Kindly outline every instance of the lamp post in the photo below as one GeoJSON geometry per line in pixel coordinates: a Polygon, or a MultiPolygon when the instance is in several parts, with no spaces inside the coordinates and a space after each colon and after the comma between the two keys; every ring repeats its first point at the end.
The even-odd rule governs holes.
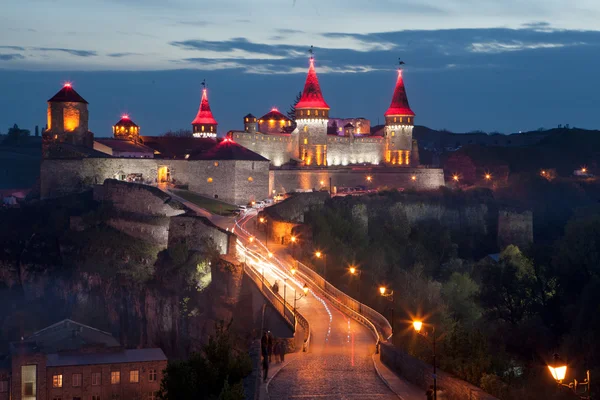
{"type": "Polygon", "coordinates": [[[296,297],[296,292],[295,290],[294,301],[294,315],[296,312],[296,301],[306,296],[309,290],[308,286],[305,284],[304,283],[303,289],[303,293],[301,293],[299,297],[296,297]]]}
{"type": "Polygon", "coordinates": [[[295,258],[296,258],[295,254],[295,250],[297,239],[298,238],[294,235],[292,235],[290,239],[292,246],[292,257],[295,258]]]}
{"type": "Polygon", "coordinates": [[[315,253],[315,257],[319,259],[323,258],[323,277],[327,282],[327,255],[323,253],[320,251],[316,251],[315,253]]]}
{"type": "Polygon", "coordinates": [[[259,221],[261,224],[265,224],[266,227],[265,232],[265,246],[268,250],[268,220],[265,218],[260,216],[259,221]]]}
{"type": "Polygon", "coordinates": [[[362,271],[358,270],[355,266],[351,265],[349,268],[349,271],[352,276],[356,276],[358,281],[357,286],[358,290],[357,291],[357,299],[360,304],[361,302],[361,279],[362,271]]]}
{"type": "MultiPolygon", "coordinates": [[[[433,400],[437,400],[437,386],[436,363],[436,337],[435,326],[432,326],[432,338],[431,342],[433,351],[433,400]]],[[[415,320],[413,323],[413,327],[416,332],[427,339],[427,332],[422,332],[423,322],[419,320],[415,320]]]]}
{"type": "Polygon", "coordinates": [[[558,354],[554,354],[553,362],[547,365],[552,376],[560,388],[561,387],[567,387],[571,389],[580,399],[591,400],[591,394],[590,373],[588,369],[586,372],[586,379],[582,382],[578,382],[575,378],[573,381],[566,384],[563,382],[565,378],[567,370],[567,364],[561,360],[558,354]],[[579,386],[585,386],[585,389],[583,393],[578,393],[577,390],[579,386]]]}
{"type": "Polygon", "coordinates": [[[392,337],[392,344],[393,342],[393,336],[395,332],[394,325],[394,310],[393,303],[394,305],[393,295],[394,291],[388,292],[386,287],[380,285],[379,290],[380,294],[385,298],[391,302],[391,307],[390,305],[391,311],[391,317],[392,337]]]}

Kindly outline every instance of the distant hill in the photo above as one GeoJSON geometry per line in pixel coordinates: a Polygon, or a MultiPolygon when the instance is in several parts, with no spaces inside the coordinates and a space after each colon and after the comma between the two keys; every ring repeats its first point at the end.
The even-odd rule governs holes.
{"type": "Polygon", "coordinates": [[[30,136],[18,144],[8,145],[0,144],[0,189],[27,189],[32,187],[38,178],[40,173],[41,155],[41,137],[30,136]]]}

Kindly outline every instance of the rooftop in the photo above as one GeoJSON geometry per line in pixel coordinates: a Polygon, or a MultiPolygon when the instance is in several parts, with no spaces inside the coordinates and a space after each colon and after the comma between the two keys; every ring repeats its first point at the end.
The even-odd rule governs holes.
{"type": "Polygon", "coordinates": [[[214,139],[206,138],[183,137],[173,136],[139,136],[143,144],[157,152],[154,157],[157,158],[167,158],[184,159],[186,155],[196,152],[212,148],[216,143],[214,139]]]}
{"type": "Polygon", "coordinates": [[[217,125],[217,121],[214,119],[208,100],[207,94],[207,90],[205,87],[202,92],[202,96],[200,106],[197,115],[193,121],[192,120],[192,125],[203,124],[210,124],[217,125]]]}
{"type": "Polygon", "coordinates": [[[310,64],[304,88],[301,98],[296,105],[296,109],[305,108],[311,108],[328,109],[330,108],[323,97],[318,79],[314,66],[314,58],[310,57],[310,64]]]}
{"type": "Polygon", "coordinates": [[[130,140],[125,139],[109,138],[95,138],[95,141],[104,145],[111,148],[115,152],[140,153],[153,153],[154,149],[139,143],[134,142],[130,140]]]}
{"type": "Polygon", "coordinates": [[[274,108],[266,114],[259,118],[259,120],[263,120],[286,121],[292,121],[288,117],[281,113],[278,109],[274,108]]]}
{"type": "Polygon", "coordinates": [[[133,122],[129,117],[128,115],[123,115],[121,119],[115,124],[115,126],[134,127],[138,127],[138,125],[133,122]]]}
{"type": "Polygon", "coordinates": [[[415,116],[414,112],[410,109],[405,88],[401,68],[398,71],[398,76],[392,99],[390,106],[384,114],[386,116],[394,115],[403,116],[415,116]]]}
{"type": "Polygon", "coordinates": [[[52,353],[47,355],[47,367],[82,365],[114,364],[119,363],[147,362],[156,361],[166,361],[167,358],[161,348],[147,348],[145,349],[133,349],[110,352],[86,353],[77,354],[69,353],[52,353]]]}
{"type": "Polygon", "coordinates": [[[52,98],[47,101],[50,102],[72,102],[83,103],[88,104],[88,102],[84,99],[72,88],[71,84],[68,83],[63,86],[63,88],[56,93],[52,98]]]}
{"type": "Polygon", "coordinates": [[[206,150],[201,150],[190,154],[189,160],[236,160],[259,161],[268,161],[268,159],[234,142],[232,139],[227,138],[222,140],[211,148],[206,150]]]}

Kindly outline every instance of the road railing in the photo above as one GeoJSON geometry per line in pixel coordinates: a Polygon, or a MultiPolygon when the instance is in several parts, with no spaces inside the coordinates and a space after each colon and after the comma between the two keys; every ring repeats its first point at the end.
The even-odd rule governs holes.
{"type": "Polygon", "coordinates": [[[392,328],[388,320],[378,312],[371,308],[357,301],[328,282],[320,275],[307,266],[300,262],[296,261],[297,270],[307,281],[313,290],[316,288],[335,304],[344,310],[348,311],[347,314],[371,329],[378,342],[388,341],[392,334],[392,328]]]}

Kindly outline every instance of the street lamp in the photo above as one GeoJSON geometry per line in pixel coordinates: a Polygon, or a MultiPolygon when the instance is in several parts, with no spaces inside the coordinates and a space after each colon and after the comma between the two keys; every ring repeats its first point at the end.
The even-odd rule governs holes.
{"type": "Polygon", "coordinates": [[[261,224],[265,224],[266,228],[265,233],[265,246],[268,250],[268,220],[263,217],[261,217],[260,216],[259,221],[261,224]]]}
{"type": "Polygon", "coordinates": [[[485,179],[489,181],[489,179],[490,181],[492,177],[490,173],[486,173],[484,176],[485,179]]]}
{"type": "Polygon", "coordinates": [[[327,258],[326,254],[325,254],[320,251],[316,251],[315,253],[315,257],[321,259],[319,258],[323,258],[323,276],[326,281],[327,279],[327,258]]]}
{"type": "Polygon", "coordinates": [[[295,251],[297,239],[298,238],[294,235],[292,235],[290,239],[292,246],[292,257],[295,258],[295,251]]]}
{"type": "Polygon", "coordinates": [[[249,240],[250,243],[253,243],[254,239],[254,236],[250,236],[248,240],[249,240]]]}
{"type": "MultiPolygon", "coordinates": [[[[433,400],[437,400],[437,386],[436,363],[436,337],[435,326],[432,326],[432,338],[431,342],[433,351],[433,400]]],[[[427,339],[427,332],[422,332],[423,322],[419,320],[414,320],[412,324],[415,331],[420,335],[427,339]]]]}
{"type": "Polygon", "coordinates": [[[416,175],[412,175],[411,178],[412,181],[416,181],[417,178],[416,175]]]}
{"type": "Polygon", "coordinates": [[[273,257],[273,253],[269,252],[268,253],[268,258],[272,258],[273,257]]]}
{"type": "Polygon", "coordinates": [[[389,292],[388,292],[386,287],[384,286],[380,286],[379,289],[381,296],[385,298],[391,302],[391,307],[390,305],[391,311],[391,320],[392,334],[392,338],[395,331],[394,326],[394,310],[393,303],[394,305],[393,294],[394,294],[393,290],[389,292]]]}
{"type": "Polygon", "coordinates": [[[452,176],[452,178],[454,182],[458,182],[459,180],[459,176],[455,174],[455,175],[452,176]]]}
{"type": "Polygon", "coordinates": [[[355,266],[351,265],[349,269],[350,274],[357,277],[358,282],[357,284],[358,288],[357,293],[357,299],[359,303],[359,307],[360,307],[361,297],[361,277],[362,271],[358,270],[355,266]]]}
{"type": "Polygon", "coordinates": [[[548,364],[548,367],[552,376],[559,386],[569,387],[580,399],[591,399],[590,373],[588,369],[586,372],[586,379],[582,382],[578,382],[575,378],[572,383],[564,384],[563,382],[566,376],[567,368],[567,364],[561,360],[558,354],[554,354],[554,358],[552,363],[548,364]],[[577,393],[578,386],[585,386],[585,390],[582,394],[577,393]]]}
{"type": "Polygon", "coordinates": [[[303,294],[302,292],[299,297],[294,296],[294,315],[296,312],[296,301],[306,296],[309,290],[308,286],[305,283],[302,289],[303,290],[303,294]]]}
{"type": "Polygon", "coordinates": [[[292,269],[290,271],[292,275],[296,275],[294,274],[298,271],[294,268],[290,268],[292,269]]]}

